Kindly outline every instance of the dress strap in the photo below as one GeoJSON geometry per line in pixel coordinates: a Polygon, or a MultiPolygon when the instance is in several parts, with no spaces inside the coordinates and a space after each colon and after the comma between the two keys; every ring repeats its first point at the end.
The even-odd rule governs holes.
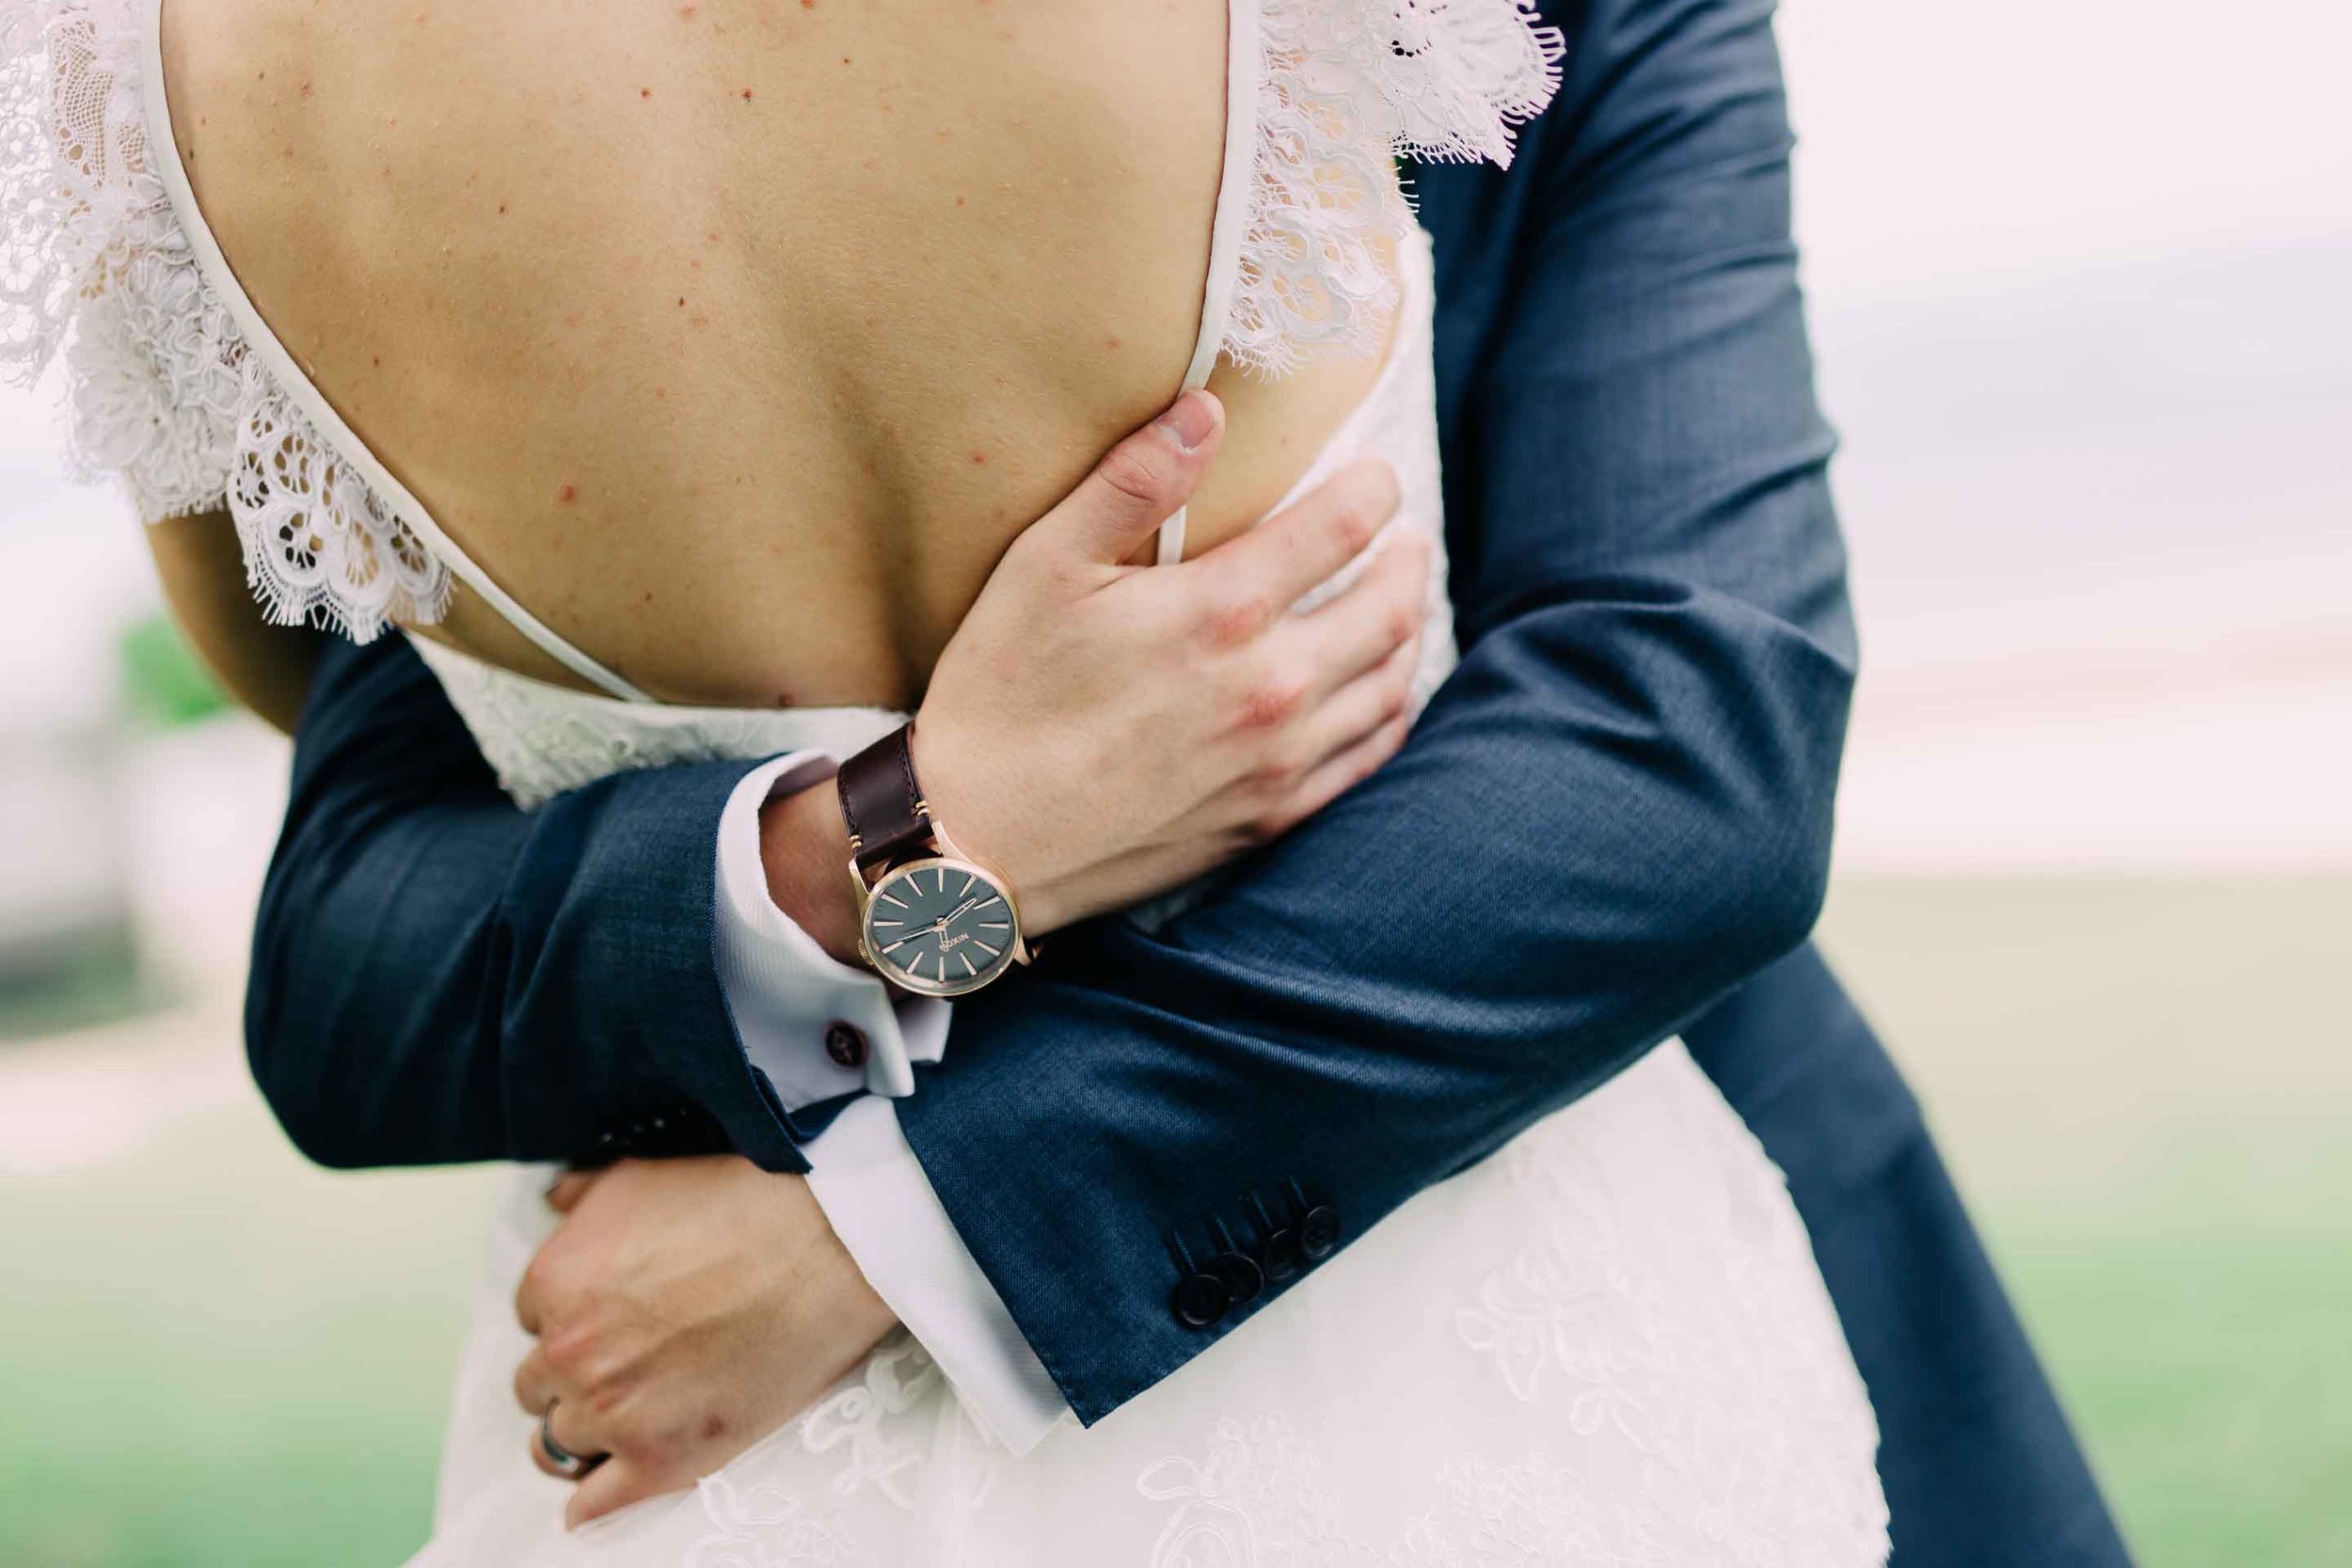
{"type": "Polygon", "coordinates": [[[280,391],[333,446],[337,459],[350,466],[447,568],[534,644],[577,675],[610,695],[637,703],[653,700],[644,692],[569,642],[525,609],[453,542],[405,486],[384,466],[310,381],[243,290],[196,200],[173,133],[161,49],[163,0],[149,0],[144,40],[144,87],[148,160],[178,214],[198,266],[238,328],[247,353],[257,356],[280,391]]]}
{"type": "MultiPolygon", "coordinates": [[[[1206,384],[1222,348],[1239,278],[1242,244],[1248,222],[1250,184],[1254,170],[1263,54],[1260,0],[1229,0],[1226,119],[1220,182],[1212,230],[1210,254],[1200,321],[1194,352],[1180,390],[1188,391],[1206,384]]],[[[1170,565],[1183,558],[1188,512],[1182,507],[1160,526],[1156,562],[1170,565]]]]}

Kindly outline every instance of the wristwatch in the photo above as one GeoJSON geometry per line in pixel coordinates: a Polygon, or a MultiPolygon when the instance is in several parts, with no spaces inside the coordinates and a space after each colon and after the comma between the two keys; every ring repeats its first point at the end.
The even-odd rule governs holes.
{"type": "Polygon", "coordinates": [[[861,900],[861,950],[867,962],[891,983],[920,994],[947,997],[968,994],[1001,977],[1013,964],[1029,962],[1013,892],[1006,879],[961,851],[930,813],[916,781],[911,748],[911,722],[847,760],[836,776],[839,798],[852,852],[850,871],[861,900]]]}

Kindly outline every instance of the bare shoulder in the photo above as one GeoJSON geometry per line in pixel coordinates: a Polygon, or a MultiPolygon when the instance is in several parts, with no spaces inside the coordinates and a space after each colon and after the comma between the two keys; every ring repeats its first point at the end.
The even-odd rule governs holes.
{"type": "Polygon", "coordinates": [[[296,248],[310,272],[342,261],[374,271],[425,231],[460,249],[476,240],[530,265],[584,242],[612,244],[718,211],[737,229],[780,237],[767,258],[820,291],[834,257],[870,286],[873,254],[961,269],[963,279],[1015,290],[1009,243],[1033,263],[1079,245],[1116,286],[1193,253],[1213,198],[1222,142],[1223,0],[698,0],[584,8],[566,0],[168,0],[164,39],[175,128],[199,197],[242,275],[256,268],[259,293],[301,286],[270,250],[296,248]]]}
{"type": "MultiPolygon", "coordinates": [[[[1226,0],[664,0],[585,7],[575,0],[167,0],[165,66],[175,130],[201,214],[259,312],[335,411],[487,574],[648,689],[720,701],[785,687],[832,701],[891,699],[914,686],[1013,533],[1057,500],[1112,442],[1159,411],[1180,384],[1198,332],[1226,138],[1226,0]],[[761,562],[715,578],[709,561],[761,562]]],[[[1221,380],[1233,435],[1192,514],[1198,542],[1244,526],[1279,497],[1374,373],[1352,360],[1265,384],[1221,380]]],[[[462,599],[448,630],[501,661],[532,663],[494,625],[461,627],[462,599]]]]}

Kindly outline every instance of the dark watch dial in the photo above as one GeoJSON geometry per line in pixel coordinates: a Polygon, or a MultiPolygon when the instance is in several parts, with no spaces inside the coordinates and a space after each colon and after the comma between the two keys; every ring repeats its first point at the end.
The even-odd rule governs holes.
{"type": "Polygon", "coordinates": [[[982,868],[963,862],[943,859],[923,861],[891,871],[872,889],[866,915],[865,938],[868,957],[893,983],[927,994],[952,995],[973,990],[992,980],[1013,962],[1016,915],[1002,890],[982,868]]]}

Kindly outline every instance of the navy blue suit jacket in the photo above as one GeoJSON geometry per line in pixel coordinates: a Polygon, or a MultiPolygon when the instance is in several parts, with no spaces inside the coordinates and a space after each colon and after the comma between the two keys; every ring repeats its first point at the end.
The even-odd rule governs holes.
{"type": "MultiPolygon", "coordinates": [[[[1855,648],[1788,230],[1788,132],[1768,6],[1754,0],[1594,0],[1568,14],[1567,82],[1510,170],[1423,167],[1413,175],[1439,265],[1438,382],[1462,661],[1394,762],[1156,934],[1113,919],[1064,935],[1047,962],[959,1005],[951,1052],[901,1107],[901,1123],[960,1231],[1077,1413],[1093,1421],[1247,1322],[1248,1306],[1195,1327],[1170,1309],[1170,1292],[1220,1222],[1255,1243],[1311,1207],[1338,1245],[1680,1030],[1788,1174],[1881,1415],[1899,1554],[1905,1563],[2117,1562],[2122,1552],[2072,1439],[1889,1063],[1804,941],[1821,897],[1855,648]]],[[[713,969],[713,847],[720,806],[749,764],[693,766],[617,776],[525,816],[510,806],[421,663],[391,642],[329,653],[302,727],[288,820],[260,917],[247,1024],[254,1070],[295,1142],[330,1164],[603,1156],[725,1147],[790,1170],[811,1128],[786,1117],[739,1045],[713,969]]]]}

